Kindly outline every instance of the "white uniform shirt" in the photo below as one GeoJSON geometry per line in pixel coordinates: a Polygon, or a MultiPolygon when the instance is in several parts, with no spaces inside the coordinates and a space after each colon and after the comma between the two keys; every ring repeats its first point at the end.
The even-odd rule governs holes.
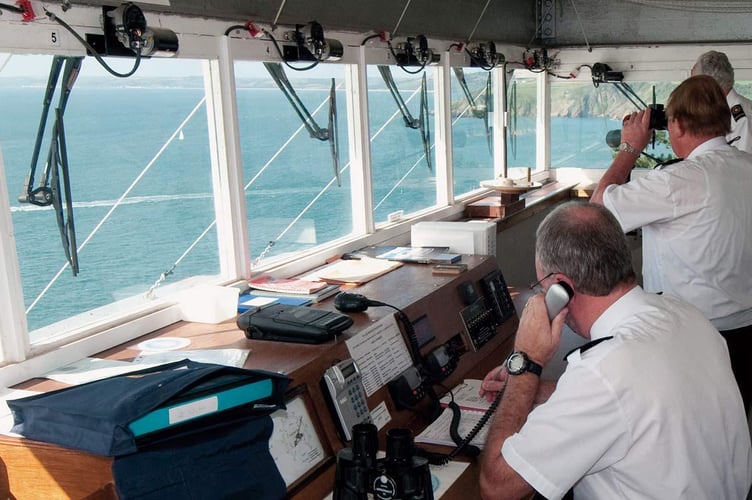
{"type": "Polygon", "coordinates": [[[731,123],[731,131],[726,137],[727,141],[733,139],[738,136],[740,138],[732,143],[732,146],[752,154],[752,128],[749,121],[752,114],[752,101],[739,94],[732,88],[727,95],[727,101],[732,114],[731,123]]]}
{"type": "Polygon", "coordinates": [[[607,186],[603,196],[604,205],[617,217],[625,233],[642,227],[643,249],[643,287],[650,292],[661,292],[679,297],[699,308],[720,331],[752,325],[752,156],[725,144],[721,136],[699,145],[685,160],[651,172],[625,184],[607,186]]]}
{"type": "Polygon", "coordinates": [[[745,498],[752,481],[752,452],[748,427],[741,397],[732,372],[725,342],[697,309],[672,297],[649,294],[636,286],[602,314],[591,329],[591,339],[614,336],[583,353],[575,352],[568,357],[569,363],[549,400],[531,412],[521,430],[507,439],[501,449],[506,462],[534,488],[548,499],[559,499],[574,485],[576,499],[649,499],[736,500],[745,498]]]}

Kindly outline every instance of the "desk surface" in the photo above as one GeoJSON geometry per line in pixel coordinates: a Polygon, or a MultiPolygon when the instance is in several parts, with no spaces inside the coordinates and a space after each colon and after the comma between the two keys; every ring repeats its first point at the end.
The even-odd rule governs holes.
{"type": "MultiPolygon", "coordinates": [[[[160,337],[184,337],[192,340],[189,349],[227,348],[252,349],[244,367],[283,372],[293,379],[291,387],[305,386],[322,429],[322,439],[330,455],[329,463],[290,492],[293,498],[323,498],[332,489],[335,469],[334,458],[339,450],[348,445],[339,438],[319,384],[324,371],[335,362],[350,357],[345,340],[383,317],[394,314],[394,310],[386,307],[373,307],[362,313],[353,314],[354,325],[336,340],[326,344],[310,345],[248,340],[232,321],[214,325],[181,322],[168,326],[143,337],[101,353],[97,357],[130,361],[139,355],[136,345],[143,340],[160,337]]],[[[110,468],[111,459],[20,438],[0,436],[0,493],[10,498],[115,498],[110,468]]],[[[468,280],[474,283],[480,294],[479,279],[498,268],[494,258],[480,256],[462,256],[469,270],[457,276],[433,275],[427,265],[406,265],[356,289],[358,293],[401,309],[413,320],[429,312],[435,338],[421,349],[423,354],[452,339],[464,338],[465,328],[458,313],[464,306],[457,287],[468,280]]],[[[477,351],[469,349],[461,355],[457,369],[443,382],[442,387],[454,387],[466,378],[481,378],[504,359],[511,349],[518,319],[515,315],[496,329],[496,335],[477,351]]],[[[370,409],[385,403],[392,419],[380,431],[380,442],[385,442],[385,432],[391,428],[411,428],[416,435],[429,423],[423,416],[425,404],[413,410],[396,410],[385,386],[367,398],[370,409]]],[[[478,497],[477,466],[473,462],[443,498],[478,497]]],[[[46,391],[62,387],[61,383],[45,379],[33,379],[17,386],[23,389],[46,391]]],[[[333,310],[333,300],[328,300],[314,306],[333,310]]],[[[431,447],[435,451],[449,451],[444,447],[431,447]]]]}

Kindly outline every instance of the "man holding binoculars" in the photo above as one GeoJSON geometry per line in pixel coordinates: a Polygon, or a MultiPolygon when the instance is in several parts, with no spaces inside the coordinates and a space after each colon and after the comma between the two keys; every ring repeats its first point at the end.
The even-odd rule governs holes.
{"type": "Polygon", "coordinates": [[[591,198],[592,202],[605,205],[616,217],[625,233],[641,227],[643,242],[643,286],[646,291],[676,296],[698,307],[726,339],[730,351],[732,367],[748,413],[752,394],[752,365],[745,358],[752,349],[752,229],[752,155],[728,145],[725,138],[730,126],[730,111],[723,91],[712,77],[698,74],[682,82],[670,95],[666,108],[667,128],[672,149],[682,160],[652,171],[638,179],[628,180],[634,163],[648,143],[651,132],[651,109],[645,109],[625,117],[618,154],[601,179],[591,198]]]}

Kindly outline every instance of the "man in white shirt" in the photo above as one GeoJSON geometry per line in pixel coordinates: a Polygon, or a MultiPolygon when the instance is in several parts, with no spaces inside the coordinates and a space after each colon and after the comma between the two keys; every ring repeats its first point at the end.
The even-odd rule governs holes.
{"type": "Polygon", "coordinates": [[[749,121],[752,113],[752,101],[741,95],[734,88],[734,70],[728,58],[724,53],[716,51],[708,51],[699,56],[691,71],[691,75],[707,75],[713,77],[720,86],[726,96],[727,102],[731,112],[731,130],[726,136],[727,141],[733,141],[731,144],[741,150],[752,153],[752,128],[749,121]]]}
{"type": "Polygon", "coordinates": [[[480,486],[483,498],[524,498],[535,490],[550,500],[561,499],[573,486],[576,499],[676,499],[709,500],[745,498],[752,482],[752,449],[741,397],[733,377],[724,340],[695,307],[670,296],[646,293],[636,284],[629,248],[618,221],[606,208],[591,203],[571,202],[554,209],[538,227],[536,246],[536,271],[541,285],[554,295],[557,287],[569,288],[571,299],[550,324],[544,294],[533,295],[524,308],[515,340],[515,350],[502,368],[491,370],[482,383],[482,393],[490,399],[503,389],[504,393],[489,430],[481,466],[480,486]],[[567,355],[568,366],[556,384],[540,381],[541,369],[557,351],[565,321],[576,333],[592,341],[567,355]]]}
{"type": "Polygon", "coordinates": [[[752,155],[727,145],[724,136],[728,131],[730,113],[721,88],[711,76],[699,75],[686,79],[671,94],[666,106],[667,128],[672,149],[682,160],[627,182],[633,163],[650,140],[650,109],[625,117],[619,150],[612,164],[602,177],[591,198],[591,202],[603,204],[617,217],[625,233],[642,227],[643,249],[643,286],[647,292],[660,292],[681,298],[700,309],[727,340],[733,370],[748,412],[752,395],[752,363],[747,359],[752,348],[752,198],[752,155]]]}

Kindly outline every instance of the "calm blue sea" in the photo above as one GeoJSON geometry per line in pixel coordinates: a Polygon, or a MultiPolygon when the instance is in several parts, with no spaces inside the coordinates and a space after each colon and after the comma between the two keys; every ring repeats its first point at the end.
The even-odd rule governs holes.
{"type": "MultiPolygon", "coordinates": [[[[16,202],[26,179],[39,123],[43,90],[39,88],[0,88],[0,143],[12,205],[11,210],[31,330],[127,296],[144,292],[178,261],[168,282],[199,274],[219,273],[211,180],[206,108],[201,104],[192,119],[179,127],[204,97],[203,89],[179,88],[91,88],[83,86],[72,92],[65,118],[76,227],[81,273],[75,278],[68,269],[56,277],[65,261],[53,210],[16,202]],[[131,187],[122,204],[113,210],[116,202],[131,187]],[[173,133],[176,139],[164,147],[173,133]]],[[[246,183],[259,174],[246,195],[252,256],[256,257],[274,240],[270,255],[293,251],[343,235],[351,225],[349,189],[333,187],[320,194],[333,175],[329,144],[311,139],[304,130],[273,162],[269,161],[300,124],[276,89],[240,89],[238,95],[246,183]],[[279,239],[280,232],[310,204],[304,216],[279,239]]],[[[422,158],[423,150],[418,131],[405,128],[399,116],[373,142],[376,218],[383,221],[390,212],[424,207],[434,203],[433,175],[422,158]],[[395,191],[393,187],[413,165],[414,169],[395,191]]],[[[604,168],[611,155],[603,139],[608,128],[617,128],[619,123],[601,118],[554,118],[552,124],[554,165],[604,168]]],[[[482,119],[462,118],[454,127],[455,190],[467,192],[492,175],[492,164],[482,119]]],[[[510,165],[527,166],[534,164],[534,121],[520,117],[510,165]]],[[[371,104],[373,133],[397,110],[389,93],[376,94],[371,104]]],[[[344,122],[346,103],[344,92],[338,92],[341,166],[347,166],[348,150],[344,122]]],[[[326,98],[326,91],[308,91],[303,97],[313,109],[326,98]]],[[[49,143],[49,137],[44,139],[38,171],[42,170],[49,143]]],[[[325,109],[316,118],[325,127],[325,109]]],[[[343,185],[349,185],[348,170],[343,171],[343,185]]],[[[417,110],[417,99],[409,107],[417,110]]]]}

